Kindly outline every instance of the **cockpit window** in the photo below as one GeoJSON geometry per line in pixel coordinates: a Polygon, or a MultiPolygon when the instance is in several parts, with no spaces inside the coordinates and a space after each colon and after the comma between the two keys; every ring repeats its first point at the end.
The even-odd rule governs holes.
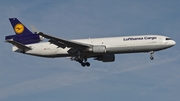
{"type": "Polygon", "coordinates": [[[173,40],[170,38],[166,38],[166,40],[173,40]]]}

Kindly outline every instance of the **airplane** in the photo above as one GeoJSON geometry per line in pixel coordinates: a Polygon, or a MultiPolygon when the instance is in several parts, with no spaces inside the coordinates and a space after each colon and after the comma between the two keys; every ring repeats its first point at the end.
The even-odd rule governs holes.
{"type": "Polygon", "coordinates": [[[72,61],[76,61],[80,63],[83,67],[88,66],[90,66],[90,63],[86,61],[90,58],[94,58],[94,60],[96,60],[104,62],[114,62],[115,60],[115,54],[132,53],[138,53],[145,52],[150,53],[150,59],[153,60],[154,58],[153,56],[154,52],[166,49],[171,47],[175,45],[177,43],[169,37],[160,35],[148,35],[126,36],[117,37],[95,38],[91,38],[83,39],[69,40],[52,36],[39,31],[34,27],[32,27],[32,31],[31,31],[26,27],[16,18],[9,18],[11,24],[16,34],[14,35],[10,35],[5,37],[5,42],[9,42],[9,43],[13,44],[12,51],[30,55],[44,57],[48,58],[67,57],[71,59],[72,61]],[[48,39],[48,42],[41,42],[44,38],[48,39]]]}

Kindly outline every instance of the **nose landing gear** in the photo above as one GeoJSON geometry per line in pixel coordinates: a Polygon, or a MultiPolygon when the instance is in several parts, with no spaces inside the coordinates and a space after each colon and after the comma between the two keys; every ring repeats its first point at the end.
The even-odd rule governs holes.
{"type": "Polygon", "coordinates": [[[153,60],[154,58],[153,56],[154,52],[154,51],[150,51],[150,59],[153,60]]]}

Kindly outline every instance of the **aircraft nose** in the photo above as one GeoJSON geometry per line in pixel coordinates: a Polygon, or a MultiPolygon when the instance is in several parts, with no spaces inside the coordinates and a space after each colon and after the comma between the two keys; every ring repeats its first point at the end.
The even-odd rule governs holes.
{"type": "Polygon", "coordinates": [[[172,41],[172,45],[175,45],[176,43],[173,39],[172,41]]]}

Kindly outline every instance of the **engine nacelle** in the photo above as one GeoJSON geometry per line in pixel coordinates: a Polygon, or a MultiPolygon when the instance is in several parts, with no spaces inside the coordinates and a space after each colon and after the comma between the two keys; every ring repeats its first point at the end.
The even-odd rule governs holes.
{"type": "Polygon", "coordinates": [[[88,50],[94,53],[106,53],[106,46],[100,45],[96,45],[94,46],[88,50]]]}
{"type": "Polygon", "coordinates": [[[115,60],[115,55],[113,54],[106,54],[99,56],[96,58],[94,59],[96,60],[104,62],[114,62],[115,60]]]}
{"type": "Polygon", "coordinates": [[[44,37],[40,35],[39,34],[40,41],[43,41],[44,39],[44,37]]]}

